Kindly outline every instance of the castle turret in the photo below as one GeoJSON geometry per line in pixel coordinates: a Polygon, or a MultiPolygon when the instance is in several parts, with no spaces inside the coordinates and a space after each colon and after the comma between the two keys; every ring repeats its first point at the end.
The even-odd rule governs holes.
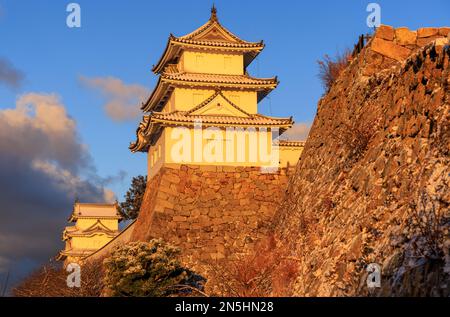
{"type": "Polygon", "coordinates": [[[248,42],[238,37],[222,26],[213,7],[210,18],[204,25],[189,34],[179,37],[170,34],[165,51],[153,70],[159,77],[156,87],[141,107],[145,114],[137,130],[137,140],[130,145],[131,152],[148,152],[148,182],[139,214],[130,237],[131,241],[147,241],[152,238],[161,238],[181,248],[184,261],[194,268],[200,268],[207,262],[246,252],[267,233],[274,213],[286,191],[290,167],[295,167],[303,147],[303,142],[293,141],[278,141],[277,137],[293,125],[292,118],[271,117],[261,114],[259,103],[279,84],[277,77],[257,78],[249,75],[248,66],[264,48],[263,42],[248,42]]]}
{"type": "Polygon", "coordinates": [[[282,151],[272,146],[274,138],[292,126],[293,122],[292,118],[279,118],[262,115],[258,110],[258,103],[278,85],[277,77],[265,78],[256,78],[247,73],[247,67],[264,48],[263,42],[248,42],[236,36],[220,24],[217,15],[217,10],[213,6],[209,21],[189,34],[178,37],[170,34],[165,51],[153,70],[159,77],[156,87],[146,101],[142,105],[142,110],[146,113],[137,130],[137,140],[130,145],[131,152],[148,152],[148,174],[151,179],[162,166],[169,164],[184,164],[234,166],[277,167],[282,162],[293,161],[290,157],[294,156],[294,165],[303,147],[302,143],[291,143],[288,149],[281,144],[282,151]],[[290,159],[279,159],[279,153],[288,153],[290,159]]]}
{"type": "Polygon", "coordinates": [[[118,223],[122,218],[118,212],[117,208],[117,204],[103,204],[81,203],[75,202],[72,213],[68,220],[70,222],[75,223],[75,225],[66,227],[63,232],[62,239],[65,243],[65,249],[61,251],[58,257],[59,260],[64,260],[66,264],[74,262],[79,263],[85,258],[93,253],[105,245],[113,239],[120,233],[118,223]]]}

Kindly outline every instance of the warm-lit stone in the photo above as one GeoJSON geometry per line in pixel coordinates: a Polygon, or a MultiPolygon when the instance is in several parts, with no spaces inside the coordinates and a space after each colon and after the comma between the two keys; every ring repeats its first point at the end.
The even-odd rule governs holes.
{"type": "Polygon", "coordinates": [[[407,48],[393,43],[394,42],[384,40],[379,38],[374,38],[372,42],[372,44],[371,49],[376,52],[398,61],[404,60],[407,56],[408,57],[411,52],[411,50],[407,48]]]}
{"type": "Polygon", "coordinates": [[[394,29],[392,26],[384,25],[380,25],[377,29],[375,35],[375,37],[390,41],[394,40],[394,38],[395,32],[394,34],[394,29]]]}
{"type": "Polygon", "coordinates": [[[439,31],[439,28],[431,27],[427,27],[425,28],[420,28],[417,30],[417,34],[418,38],[422,38],[427,37],[438,35],[439,31]]]}
{"type": "Polygon", "coordinates": [[[439,29],[439,34],[440,36],[449,37],[450,40],[450,27],[442,27],[440,28],[439,29]]]}
{"type": "Polygon", "coordinates": [[[279,170],[272,173],[261,173],[261,169],[257,167],[249,168],[246,172],[242,172],[237,169],[232,170],[214,172],[205,166],[187,165],[183,166],[168,166],[161,168],[157,175],[149,180],[139,216],[135,224],[132,240],[147,240],[153,237],[161,237],[181,248],[186,259],[190,259],[192,265],[196,266],[206,258],[211,259],[215,257],[218,249],[223,254],[244,252],[250,245],[246,242],[249,236],[256,240],[263,236],[266,232],[263,228],[268,226],[277,207],[284,196],[289,176],[293,171],[279,170]],[[176,192],[160,198],[159,192],[167,193],[163,188],[171,185],[171,180],[179,181],[180,185],[176,192]],[[191,191],[192,178],[210,180],[209,186],[201,186],[195,191],[191,191]],[[189,237],[196,237],[196,248],[202,249],[201,254],[189,247],[189,237]],[[243,248],[237,249],[230,244],[223,242],[226,236],[232,236],[235,243],[243,248]],[[155,213],[163,206],[167,206],[167,200],[173,197],[173,208],[164,207],[164,213],[155,213]],[[234,177],[245,173],[247,177],[234,177]],[[189,231],[179,231],[185,229],[189,231]]]}
{"type": "Polygon", "coordinates": [[[434,36],[422,38],[418,38],[417,41],[417,45],[420,46],[424,46],[432,42],[437,39],[441,38],[440,36],[436,35],[434,35],[434,36]]]}
{"type": "Polygon", "coordinates": [[[417,33],[414,31],[412,31],[405,27],[395,28],[395,35],[396,43],[402,45],[412,45],[416,44],[417,33]]]}

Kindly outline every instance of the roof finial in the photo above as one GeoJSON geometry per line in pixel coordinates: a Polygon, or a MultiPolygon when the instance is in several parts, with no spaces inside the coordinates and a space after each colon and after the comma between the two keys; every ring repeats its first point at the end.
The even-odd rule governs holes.
{"type": "Polygon", "coordinates": [[[214,4],[213,3],[211,10],[211,15],[210,20],[214,21],[218,21],[217,14],[217,10],[214,4]]]}

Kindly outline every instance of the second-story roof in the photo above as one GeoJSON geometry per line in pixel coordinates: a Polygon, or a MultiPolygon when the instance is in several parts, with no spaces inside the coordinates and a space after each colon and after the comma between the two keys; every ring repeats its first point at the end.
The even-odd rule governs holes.
{"type": "Polygon", "coordinates": [[[257,90],[258,103],[273,90],[279,83],[277,77],[265,78],[256,78],[247,74],[241,75],[212,74],[200,73],[190,73],[178,71],[174,65],[169,65],[164,73],[162,73],[155,88],[150,95],[146,102],[142,104],[141,109],[146,112],[153,111],[159,111],[167,101],[175,87],[189,86],[196,85],[196,87],[201,87],[219,89],[249,89],[253,91],[257,90]]]}

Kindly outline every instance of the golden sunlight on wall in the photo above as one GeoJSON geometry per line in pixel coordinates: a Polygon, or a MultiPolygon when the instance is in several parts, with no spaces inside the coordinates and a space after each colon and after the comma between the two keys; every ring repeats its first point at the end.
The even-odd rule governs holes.
{"type": "Polygon", "coordinates": [[[235,54],[208,53],[197,51],[184,51],[182,55],[180,64],[179,65],[182,71],[196,73],[219,74],[242,75],[244,68],[243,55],[235,54]]]}

